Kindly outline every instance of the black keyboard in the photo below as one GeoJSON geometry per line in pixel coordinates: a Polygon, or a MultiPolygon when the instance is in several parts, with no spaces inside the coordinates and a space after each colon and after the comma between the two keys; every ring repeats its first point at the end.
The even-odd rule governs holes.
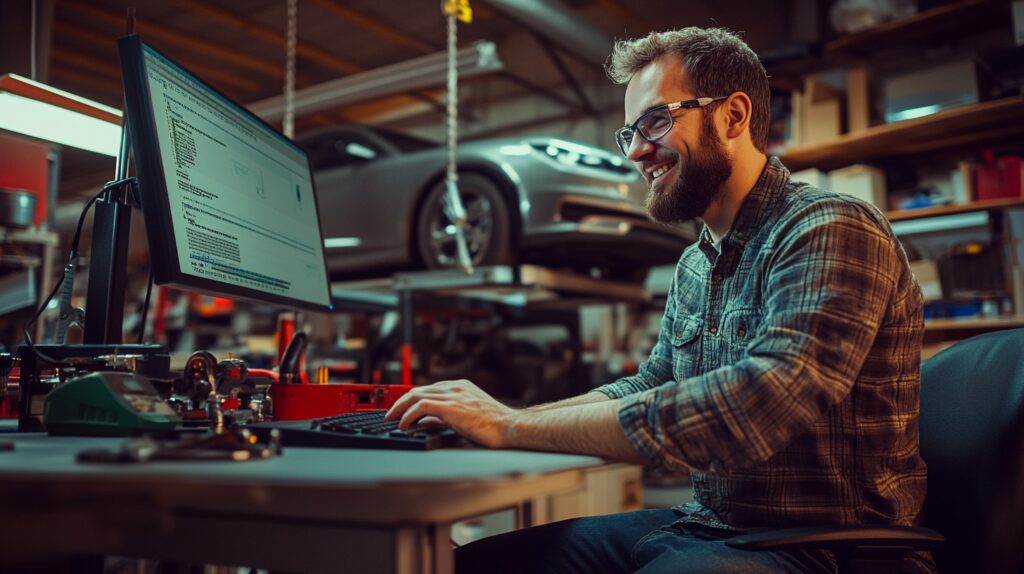
{"type": "Polygon", "coordinates": [[[282,446],[296,446],[338,448],[394,449],[409,450],[428,450],[451,447],[464,446],[464,441],[450,429],[431,429],[402,431],[398,429],[398,421],[384,421],[384,410],[347,413],[318,419],[297,421],[278,421],[252,424],[248,427],[265,441],[272,429],[281,430],[282,446]]]}

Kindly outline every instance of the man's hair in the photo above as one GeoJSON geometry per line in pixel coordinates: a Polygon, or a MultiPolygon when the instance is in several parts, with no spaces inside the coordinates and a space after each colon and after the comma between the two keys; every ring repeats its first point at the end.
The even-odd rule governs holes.
{"type": "Polygon", "coordinates": [[[746,93],[752,101],[752,113],[750,128],[753,144],[762,152],[766,151],[770,112],[770,90],[766,72],[758,57],[741,38],[726,29],[689,27],[682,29],[651,33],[642,38],[617,41],[605,69],[609,78],[618,84],[627,84],[636,72],[664,55],[675,55],[680,58],[696,93],[696,97],[713,97],[726,96],[738,91],[746,93]]]}

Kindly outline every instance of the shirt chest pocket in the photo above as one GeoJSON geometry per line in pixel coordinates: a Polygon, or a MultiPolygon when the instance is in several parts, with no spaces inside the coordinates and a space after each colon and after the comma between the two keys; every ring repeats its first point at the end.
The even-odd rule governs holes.
{"type": "Polygon", "coordinates": [[[702,320],[698,317],[686,315],[680,315],[675,318],[673,331],[671,335],[673,373],[675,381],[680,381],[698,374],[697,369],[700,363],[700,334],[702,330],[702,320]]]}
{"type": "Polygon", "coordinates": [[[725,310],[723,316],[720,334],[723,339],[724,364],[732,364],[741,360],[748,356],[747,350],[750,343],[759,332],[762,326],[763,312],[759,307],[742,306],[725,310]]]}

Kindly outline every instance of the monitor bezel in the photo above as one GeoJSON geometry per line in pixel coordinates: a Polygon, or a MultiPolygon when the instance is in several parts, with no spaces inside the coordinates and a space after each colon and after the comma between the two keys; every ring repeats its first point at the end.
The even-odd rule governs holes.
{"type": "Polygon", "coordinates": [[[136,35],[128,35],[117,40],[125,97],[125,117],[127,118],[142,211],[146,228],[154,280],[156,284],[184,290],[197,291],[228,298],[321,312],[331,312],[330,272],[327,265],[317,187],[307,153],[267,122],[217,89],[177,62],[136,35]],[[322,304],[229,284],[184,273],[180,269],[169,202],[170,196],[162,163],[143,49],[151,50],[230,105],[264,126],[272,133],[305,157],[316,211],[324,273],[327,303],[322,304]]]}

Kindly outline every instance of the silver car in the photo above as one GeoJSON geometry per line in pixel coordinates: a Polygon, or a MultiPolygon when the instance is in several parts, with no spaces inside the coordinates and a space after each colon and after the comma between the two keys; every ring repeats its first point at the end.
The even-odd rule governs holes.
{"type": "MultiPolygon", "coordinates": [[[[695,239],[694,226],[669,227],[650,221],[641,201],[647,187],[625,159],[599,148],[550,137],[525,137],[461,142],[458,149],[459,189],[471,228],[466,238],[474,265],[529,263],[582,270],[610,278],[641,280],[651,266],[675,262],[685,246],[695,239]]],[[[442,207],[446,154],[446,147],[409,136],[363,126],[346,126],[305,136],[297,142],[308,151],[315,173],[328,264],[333,280],[364,277],[403,269],[453,267],[456,263],[455,231],[442,207]]]]}

